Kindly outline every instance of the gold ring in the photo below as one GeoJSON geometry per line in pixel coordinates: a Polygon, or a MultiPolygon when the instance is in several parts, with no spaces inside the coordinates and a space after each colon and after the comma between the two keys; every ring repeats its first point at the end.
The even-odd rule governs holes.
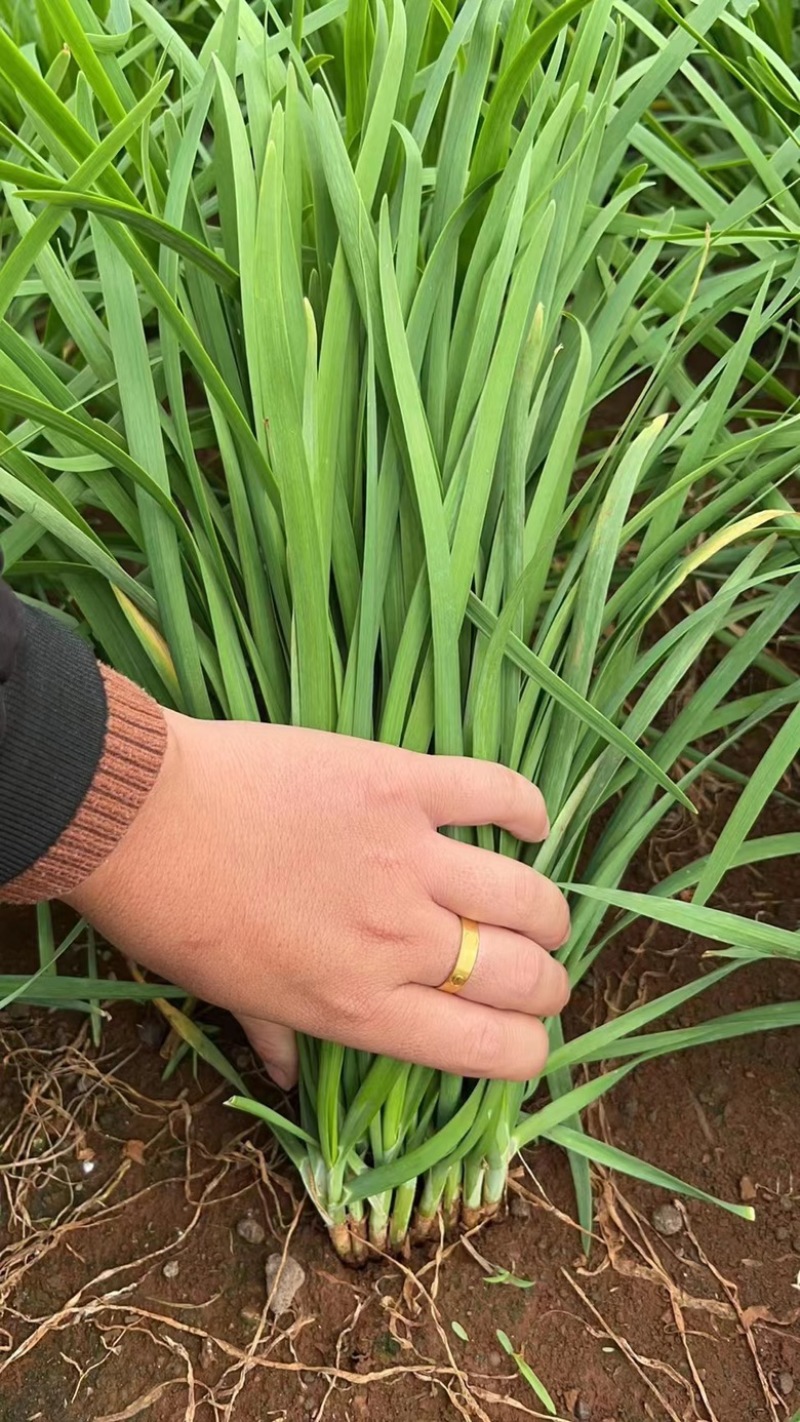
{"type": "Polygon", "coordinates": [[[454,968],[446,980],[440,986],[441,991],[451,994],[457,994],[461,992],[473,973],[478,957],[480,945],[480,930],[477,922],[461,917],[462,928],[459,952],[454,968]]]}

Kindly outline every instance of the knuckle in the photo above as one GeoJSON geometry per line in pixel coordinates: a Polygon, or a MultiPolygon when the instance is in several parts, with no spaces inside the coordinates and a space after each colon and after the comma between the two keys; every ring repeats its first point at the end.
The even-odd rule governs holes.
{"type": "Polygon", "coordinates": [[[382,838],[373,842],[366,851],[362,861],[364,870],[368,872],[370,878],[376,877],[380,879],[394,879],[401,876],[406,866],[405,857],[397,843],[382,838]]]}
{"type": "Polygon", "coordinates": [[[521,864],[516,864],[513,870],[513,897],[515,910],[523,920],[530,920],[535,913],[538,899],[537,882],[534,872],[521,864]]]}
{"type": "Polygon", "coordinates": [[[538,819],[544,822],[546,818],[546,808],[541,790],[520,773],[507,767],[501,767],[497,769],[502,773],[506,799],[510,810],[517,811],[532,820],[538,819]]]}
{"type": "Polygon", "coordinates": [[[504,765],[499,765],[495,767],[498,778],[498,783],[502,789],[509,808],[513,808],[529,794],[531,788],[529,782],[519,773],[504,765]]]}
{"type": "Polygon", "coordinates": [[[502,1023],[491,1011],[482,1015],[480,1020],[471,1027],[465,1038],[465,1052],[468,1065],[480,1075],[492,1076],[497,1074],[498,1067],[503,1060],[504,1036],[502,1023]]]}
{"type": "Polygon", "coordinates": [[[351,1037],[354,1041],[360,1038],[363,1032],[369,1029],[370,1024],[374,1019],[377,1005],[375,996],[360,987],[354,988],[350,985],[352,990],[343,995],[337,1006],[337,1029],[343,1035],[351,1037]]]}
{"type": "Polygon", "coordinates": [[[396,951],[403,940],[403,935],[397,923],[392,923],[376,909],[372,911],[369,907],[365,907],[355,931],[359,947],[364,954],[373,957],[376,951],[382,953],[387,949],[396,951]]]}
{"type": "Polygon", "coordinates": [[[372,815],[377,810],[391,813],[406,809],[411,798],[410,778],[408,772],[408,764],[403,753],[392,747],[377,747],[378,753],[371,756],[365,775],[365,802],[372,815]]]}
{"type": "Polygon", "coordinates": [[[541,983],[543,968],[542,953],[536,944],[532,944],[529,951],[525,951],[519,955],[511,972],[511,985],[514,1002],[530,1003],[535,997],[541,983]]]}

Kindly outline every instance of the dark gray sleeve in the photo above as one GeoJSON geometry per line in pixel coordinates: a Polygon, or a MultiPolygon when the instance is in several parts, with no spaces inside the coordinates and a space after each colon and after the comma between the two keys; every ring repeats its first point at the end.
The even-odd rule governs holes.
{"type": "Polygon", "coordinates": [[[102,752],[107,720],[106,693],[98,664],[89,646],[47,614],[28,608],[0,579],[0,887],[31,868],[52,847],[72,821],[90,787],[102,752]]]}

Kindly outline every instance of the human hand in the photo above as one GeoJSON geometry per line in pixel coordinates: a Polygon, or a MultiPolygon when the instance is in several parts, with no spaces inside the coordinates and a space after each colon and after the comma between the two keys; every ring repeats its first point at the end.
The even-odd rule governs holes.
{"type": "Polygon", "coordinates": [[[540,841],[549,831],[541,794],[520,776],[487,762],[421,755],[347,737],[289,727],[198,721],[168,712],[168,748],[156,786],[114,852],[69,899],[111,942],[142,964],[236,1015],[278,1084],[290,1086],[298,1075],[294,1030],[467,1076],[522,1080],[541,1072],[547,1057],[547,1033],[538,1018],[559,1013],[569,997],[567,972],[549,952],[567,941],[569,912],[561,892],[543,876],[521,863],[436,833],[441,826],[497,824],[525,841],[540,841]],[[475,970],[459,997],[436,991],[454,967],[461,939],[460,915],[481,923],[481,945],[475,970]]]}

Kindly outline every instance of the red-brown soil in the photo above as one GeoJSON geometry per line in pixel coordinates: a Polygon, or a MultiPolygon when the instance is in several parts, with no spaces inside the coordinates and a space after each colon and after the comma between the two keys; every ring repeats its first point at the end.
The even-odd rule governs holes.
{"type": "MultiPolygon", "coordinates": [[[[755,1224],[688,1201],[681,1232],[664,1239],[651,1227],[652,1212],[668,1198],[631,1180],[597,1176],[598,1234],[588,1263],[580,1254],[567,1162],[554,1146],[532,1149],[515,1175],[512,1213],[469,1241],[497,1272],[508,1269],[533,1287],[486,1283],[486,1271],[463,1243],[415,1255],[406,1266],[382,1259],[356,1274],[339,1265],[310,1206],[267,1133],[224,1108],[225,1089],[203,1068],[195,1081],[187,1064],[163,1084],[159,1015],[127,1006],[114,1009],[97,1052],[82,1017],[38,1011],[0,1015],[0,1422],[123,1422],[259,1422],[327,1418],[329,1422],[401,1422],[544,1415],[540,1403],[496,1341],[502,1328],[548,1388],[563,1418],[595,1422],[784,1422],[800,1410],[800,1029],[741,1039],[648,1064],[626,1080],[589,1124],[616,1144],[721,1196],[754,1200],[755,1224]],[[279,1324],[264,1318],[266,1257],[285,1248],[303,1265],[307,1280],[279,1324]],[[249,1212],[264,1227],[265,1241],[249,1244],[234,1228],[249,1212]]],[[[641,995],[653,996],[705,969],[703,946],[661,929],[630,933],[605,954],[570,1006],[567,1027],[571,1035],[641,995]]],[[[731,809],[731,791],[709,779],[697,823],[674,822],[635,867],[628,884],[641,888],[697,854],[731,809]]],[[[798,927],[798,866],[784,859],[730,875],[721,901],[736,911],[798,927]]],[[[736,974],[684,1009],[681,1024],[760,1003],[800,998],[800,971],[790,963],[770,961],[736,974]]],[[[6,910],[0,918],[3,968],[33,964],[29,916],[6,910]]],[[[761,832],[799,828],[798,809],[784,800],[763,817],[761,832]]],[[[222,1045],[256,1070],[225,1022],[222,1045]]],[[[781,788],[797,798],[798,776],[781,788]]]]}

